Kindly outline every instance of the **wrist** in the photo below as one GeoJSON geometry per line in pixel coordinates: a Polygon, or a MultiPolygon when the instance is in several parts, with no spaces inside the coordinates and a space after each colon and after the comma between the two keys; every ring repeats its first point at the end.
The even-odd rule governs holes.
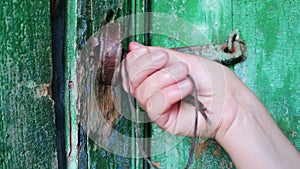
{"type": "Polygon", "coordinates": [[[238,168],[292,168],[300,165],[300,157],[299,153],[280,130],[264,106],[256,96],[245,85],[241,84],[242,86],[236,88],[236,92],[232,92],[232,96],[234,99],[236,106],[232,111],[234,115],[231,120],[227,125],[221,126],[215,138],[224,148],[227,151],[237,167],[238,168]]]}

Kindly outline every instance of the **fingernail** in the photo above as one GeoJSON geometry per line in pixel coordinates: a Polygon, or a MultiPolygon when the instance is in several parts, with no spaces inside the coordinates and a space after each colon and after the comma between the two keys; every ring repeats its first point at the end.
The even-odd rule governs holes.
{"type": "Polygon", "coordinates": [[[149,116],[152,120],[155,120],[160,117],[161,113],[166,109],[166,102],[164,94],[162,92],[158,92],[155,94],[147,101],[146,106],[148,113],[150,113],[149,116]]]}
{"type": "Polygon", "coordinates": [[[151,99],[149,99],[146,104],[146,108],[148,112],[149,111],[153,108],[152,107],[151,99]]]}
{"type": "Polygon", "coordinates": [[[145,47],[140,47],[142,48],[139,48],[133,51],[128,54],[132,61],[134,61],[138,58],[140,57],[144,54],[146,54],[147,50],[145,47]]]}
{"type": "Polygon", "coordinates": [[[142,48],[139,48],[134,51],[133,50],[133,55],[138,55],[145,54],[147,51],[148,50],[144,47],[140,47],[142,48]]]}
{"type": "Polygon", "coordinates": [[[143,47],[145,46],[136,42],[131,42],[129,45],[130,52],[132,50],[133,50],[137,49],[141,47],[143,47]]]}
{"type": "Polygon", "coordinates": [[[166,56],[166,53],[164,52],[158,51],[156,51],[152,53],[151,56],[152,61],[157,62],[163,61],[166,56]]]}
{"type": "Polygon", "coordinates": [[[186,79],[178,83],[179,88],[182,89],[186,89],[191,87],[191,83],[189,79],[186,79]]]}
{"type": "Polygon", "coordinates": [[[177,63],[173,65],[171,65],[169,70],[171,74],[175,75],[184,73],[186,70],[185,71],[185,67],[184,63],[177,63]]]}

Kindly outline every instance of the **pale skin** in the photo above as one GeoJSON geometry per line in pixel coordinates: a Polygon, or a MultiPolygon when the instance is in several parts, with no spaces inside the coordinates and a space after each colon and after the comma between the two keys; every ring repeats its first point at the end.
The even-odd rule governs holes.
{"type": "MultiPolygon", "coordinates": [[[[198,98],[205,106],[208,110],[207,114],[209,121],[207,121],[199,114],[198,137],[203,136],[213,138],[227,151],[237,168],[248,169],[258,168],[265,169],[287,169],[300,168],[300,154],[296,148],[292,145],[273,120],[264,106],[251,90],[228,68],[218,63],[203,58],[185,54],[161,47],[147,47],[134,42],[129,45],[130,51],[126,58],[130,82],[131,93],[136,99],[142,108],[146,110],[150,118],[159,126],[163,129],[172,134],[177,134],[187,136],[192,136],[195,117],[193,105],[179,101],[193,91],[193,86],[191,82],[187,77],[189,74],[195,80],[198,93],[198,98]]],[[[127,87],[125,81],[123,81],[123,87],[127,92],[127,87]]],[[[123,69],[123,79],[125,78],[123,69]]]]}

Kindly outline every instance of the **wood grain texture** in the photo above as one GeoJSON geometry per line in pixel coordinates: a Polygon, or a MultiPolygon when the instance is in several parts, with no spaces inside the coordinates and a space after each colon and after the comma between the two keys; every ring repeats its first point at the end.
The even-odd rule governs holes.
{"type": "Polygon", "coordinates": [[[0,40],[0,134],[0,168],[57,168],[56,145],[53,103],[51,99],[51,80],[52,76],[51,59],[50,2],[22,0],[17,0],[13,1],[0,1],[0,31],[1,35],[0,40]]]}

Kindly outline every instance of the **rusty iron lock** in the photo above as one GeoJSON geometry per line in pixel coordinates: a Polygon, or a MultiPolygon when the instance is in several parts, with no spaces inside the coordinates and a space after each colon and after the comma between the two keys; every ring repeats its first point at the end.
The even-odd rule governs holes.
{"type": "MultiPolygon", "coordinates": [[[[112,23],[101,30],[101,34],[93,40],[91,40],[95,42],[92,45],[92,51],[93,55],[100,58],[101,62],[97,76],[97,80],[99,80],[101,84],[105,85],[110,85],[113,78],[113,75],[118,65],[122,60],[121,56],[128,51],[121,50],[122,46],[121,42],[122,30],[120,25],[112,23]]],[[[238,31],[234,30],[228,36],[227,42],[220,44],[209,44],[197,46],[189,46],[174,48],[170,48],[173,50],[184,53],[191,54],[202,57],[210,59],[228,66],[234,65],[238,63],[242,62],[246,60],[246,44],[242,41],[238,39],[238,31]]]]}

